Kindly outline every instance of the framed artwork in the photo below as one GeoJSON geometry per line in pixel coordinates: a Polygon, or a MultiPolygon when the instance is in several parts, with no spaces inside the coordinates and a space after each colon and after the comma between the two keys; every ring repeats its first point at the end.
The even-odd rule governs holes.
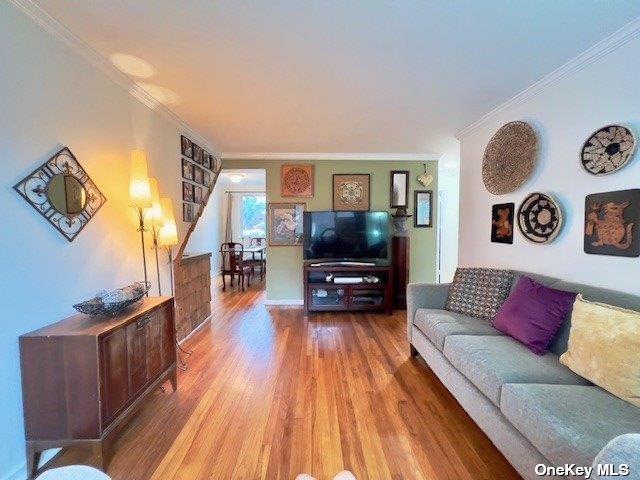
{"type": "Polygon", "coordinates": [[[217,157],[211,156],[211,168],[214,172],[218,173],[220,171],[221,167],[221,161],[217,157]]]}
{"type": "Polygon", "coordinates": [[[209,153],[205,152],[204,151],[203,158],[203,167],[209,169],[211,169],[211,165],[212,157],[209,153]]]}
{"type": "Polygon", "coordinates": [[[194,186],[190,183],[186,182],[182,182],[182,193],[183,201],[188,202],[193,202],[194,200],[194,186]]]}
{"type": "Polygon", "coordinates": [[[200,186],[195,186],[193,187],[194,193],[194,202],[199,204],[203,203],[204,197],[204,192],[202,187],[200,186]]]}
{"type": "Polygon", "coordinates": [[[333,174],[333,211],[366,211],[370,210],[370,174],[333,174]]]}
{"type": "Polygon", "coordinates": [[[193,159],[196,163],[201,164],[203,163],[203,157],[204,153],[201,147],[194,143],[193,144],[193,159]]]}
{"type": "Polygon", "coordinates": [[[314,165],[301,164],[303,165],[281,165],[281,197],[313,197],[314,193],[314,165]]]}
{"type": "Polygon", "coordinates": [[[203,174],[203,184],[207,187],[211,187],[212,173],[208,171],[204,171],[203,174]]]}
{"type": "Polygon", "coordinates": [[[498,243],[513,244],[514,213],[515,209],[515,203],[504,203],[502,204],[493,204],[492,209],[491,236],[491,242],[498,243]]]}
{"type": "Polygon", "coordinates": [[[192,222],[194,218],[194,208],[193,204],[189,203],[183,203],[183,221],[186,222],[192,222]]]}
{"type": "Polygon", "coordinates": [[[182,155],[187,156],[185,157],[192,158],[193,156],[193,143],[188,138],[183,135],[181,135],[181,151],[182,155]]]}
{"type": "Polygon", "coordinates": [[[640,257],[640,243],[638,227],[640,220],[640,188],[627,190],[591,194],[586,196],[585,205],[584,252],[592,254],[633,257],[640,257]]]}
{"type": "Polygon", "coordinates": [[[193,180],[194,171],[193,167],[195,166],[188,160],[183,158],[182,161],[182,177],[185,179],[189,180],[193,180]]]}
{"type": "Polygon", "coordinates": [[[274,246],[298,246],[303,244],[303,213],[307,204],[301,203],[269,203],[268,208],[268,229],[269,245],[274,246]]]}
{"type": "Polygon", "coordinates": [[[204,173],[202,168],[198,166],[194,166],[193,177],[193,181],[194,181],[199,184],[203,184],[204,180],[203,179],[203,173],[204,173]]]}
{"type": "Polygon", "coordinates": [[[414,226],[418,228],[425,228],[432,227],[432,202],[433,194],[431,190],[416,190],[414,193],[414,226]]]}
{"type": "Polygon", "coordinates": [[[395,170],[390,172],[390,207],[393,208],[400,208],[398,207],[407,208],[408,207],[409,191],[409,171],[403,171],[395,170]]]}

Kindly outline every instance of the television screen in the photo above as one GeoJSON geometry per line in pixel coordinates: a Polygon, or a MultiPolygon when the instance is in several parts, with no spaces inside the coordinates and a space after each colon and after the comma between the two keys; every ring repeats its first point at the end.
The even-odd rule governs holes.
{"type": "Polygon", "coordinates": [[[362,259],[388,259],[389,227],[389,212],[378,212],[346,211],[342,212],[326,211],[317,211],[315,212],[304,212],[303,230],[304,242],[304,259],[332,259],[339,260],[362,259]]]}

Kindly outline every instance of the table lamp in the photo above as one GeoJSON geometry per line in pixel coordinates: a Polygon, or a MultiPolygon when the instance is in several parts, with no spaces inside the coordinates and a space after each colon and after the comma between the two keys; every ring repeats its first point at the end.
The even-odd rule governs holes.
{"type": "Polygon", "coordinates": [[[153,244],[153,248],[155,253],[158,287],[158,294],[162,296],[160,273],[158,255],[158,233],[163,224],[163,214],[161,205],[157,180],[154,178],[149,178],[150,188],[151,186],[152,206],[148,209],[147,213],[150,223],[150,229],[152,234],[153,244]]]}
{"type": "Polygon", "coordinates": [[[151,189],[149,181],[146,153],[142,150],[132,150],[131,155],[130,188],[129,187],[130,204],[138,214],[139,222],[139,230],[141,235],[142,253],[145,285],[148,283],[144,237],[145,228],[144,223],[145,209],[152,207],[152,202],[151,189]]]}

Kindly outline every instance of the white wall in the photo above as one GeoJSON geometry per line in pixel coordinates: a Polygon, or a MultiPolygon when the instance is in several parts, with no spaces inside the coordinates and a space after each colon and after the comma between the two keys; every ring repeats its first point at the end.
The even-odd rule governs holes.
{"type": "MultiPolygon", "coordinates": [[[[0,340],[0,385],[4,386],[0,400],[0,479],[13,474],[20,476],[25,464],[18,343],[19,335],[73,314],[73,304],[93,296],[98,290],[115,288],[142,278],[140,243],[136,218],[128,203],[129,156],[131,148],[142,148],[148,151],[151,175],[158,179],[161,195],[172,197],[176,216],[181,214],[179,141],[180,129],[176,123],[143,105],[101,71],[46,32],[6,2],[0,2],[0,112],[0,157],[3,172],[0,191],[2,217],[0,285],[0,303],[3,309],[0,340]],[[63,146],[68,146],[107,198],[105,205],[71,244],[65,239],[11,188],[63,146]]],[[[155,265],[152,252],[148,249],[150,280],[155,284],[155,265]]],[[[168,271],[162,256],[164,286],[168,288],[168,271]]],[[[179,217],[178,224],[181,237],[186,229],[179,217]]]]}
{"type": "Polygon", "coordinates": [[[585,254],[583,250],[584,201],[587,194],[640,187],[640,154],[620,172],[605,177],[594,177],[583,171],[579,161],[579,151],[586,138],[596,129],[611,123],[623,123],[631,125],[640,140],[640,90],[637,78],[640,71],[636,60],[640,57],[640,36],[634,39],[547,87],[534,97],[501,111],[479,127],[461,138],[461,216],[459,257],[461,266],[485,266],[506,267],[543,273],[576,281],[640,294],[640,284],[636,281],[640,268],[640,259],[585,254]],[[531,179],[516,192],[500,196],[489,194],[482,183],[481,167],[484,150],[489,140],[501,125],[511,120],[525,120],[535,126],[540,138],[541,152],[539,162],[531,179]],[[552,194],[561,204],[565,220],[561,235],[550,245],[537,245],[527,242],[516,228],[513,245],[490,243],[491,204],[514,201],[517,207],[526,194],[534,190],[552,194]]]}
{"type": "Polygon", "coordinates": [[[439,206],[438,213],[439,217],[438,228],[439,261],[437,279],[439,283],[452,282],[458,263],[458,244],[459,234],[460,208],[459,182],[460,178],[460,144],[455,140],[438,161],[438,180],[439,206]]]}

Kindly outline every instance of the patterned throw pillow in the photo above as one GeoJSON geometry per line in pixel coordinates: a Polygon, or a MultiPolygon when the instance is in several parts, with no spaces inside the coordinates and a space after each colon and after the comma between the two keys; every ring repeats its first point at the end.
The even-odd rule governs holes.
{"type": "Polygon", "coordinates": [[[495,316],[498,310],[508,296],[512,285],[513,277],[513,271],[482,268],[457,268],[453,282],[450,288],[445,308],[446,310],[474,317],[490,320],[495,316]]]}

